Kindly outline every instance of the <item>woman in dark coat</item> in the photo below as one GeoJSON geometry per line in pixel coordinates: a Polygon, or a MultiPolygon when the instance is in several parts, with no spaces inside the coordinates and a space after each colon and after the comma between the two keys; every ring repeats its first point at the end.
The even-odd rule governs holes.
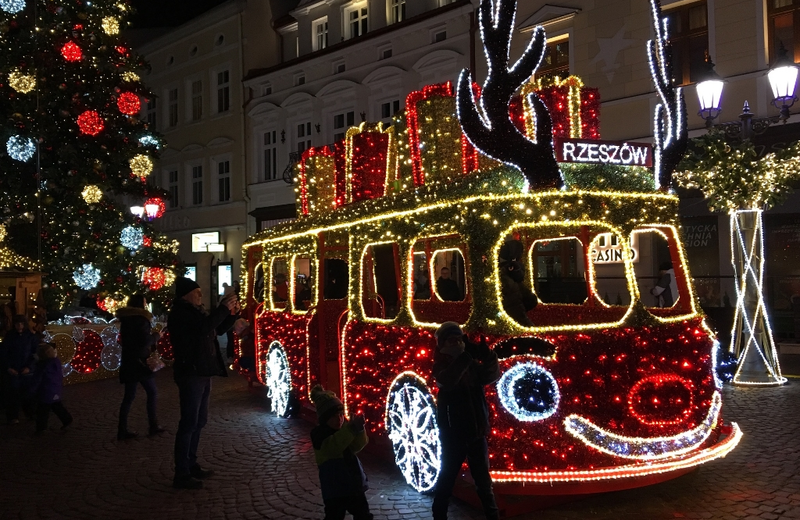
{"type": "Polygon", "coordinates": [[[6,414],[9,424],[19,423],[18,417],[20,406],[25,412],[27,416],[33,416],[31,393],[31,384],[35,362],[35,355],[39,343],[37,337],[30,331],[26,317],[22,315],[16,315],[13,319],[13,328],[5,334],[2,343],[2,358],[0,364],[5,373],[6,389],[6,414]]]}
{"type": "Polygon", "coordinates": [[[145,309],[146,301],[143,295],[137,294],[129,299],[128,306],[118,310],[116,316],[120,321],[121,365],[119,371],[120,382],[125,385],[125,391],[119,414],[118,440],[126,440],[136,437],[137,433],[128,430],[127,420],[131,407],[136,395],[137,385],[141,384],[147,395],[147,410],[149,425],[149,435],[155,435],[166,431],[158,425],[156,409],[157,392],[153,373],[148,366],[147,359],[155,349],[161,333],[152,331],[152,314],[145,309]]]}

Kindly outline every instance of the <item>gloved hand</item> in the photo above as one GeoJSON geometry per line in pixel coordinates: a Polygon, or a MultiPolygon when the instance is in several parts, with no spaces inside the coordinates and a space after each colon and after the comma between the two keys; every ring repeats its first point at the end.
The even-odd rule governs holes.
{"type": "Polygon", "coordinates": [[[365,427],[365,419],[363,415],[357,414],[348,422],[352,430],[357,433],[364,431],[365,427]]]}

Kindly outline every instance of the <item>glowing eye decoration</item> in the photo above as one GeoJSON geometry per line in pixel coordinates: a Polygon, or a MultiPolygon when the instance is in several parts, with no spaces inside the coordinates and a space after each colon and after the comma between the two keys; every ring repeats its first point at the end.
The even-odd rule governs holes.
{"type": "Polygon", "coordinates": [[[135,175],[141,177],[145,177],[151,173],[153,169],[153,164],[150,158],[145,155],[139,154],[130,159],[129,164],[132,171],[135,175]]]}
{"type": "Polygon", "coordinates": [[[105,33],[109,35],[115,35],[119,33],[119,24],[118,20],[114,17],[109,16],[102,19],[101,24],[105,33]]]}
{"type": "Polygon", "coordinates": [[[73,278],[78,287],[85,290],[89,290],[97,286],[101,278],[100,270],[95,267],[92,264],[88,263],[84,264],[73,272],[73,278]]]}
{"type": "Polygon", "coordinates": [[[531,422],[543,420],[554,414],[557,410],[560,399],[557,382],[550,372],[536,363],[525,362],[516,364],[504,373],[497,385],[497,390],[500,401],[506,410],[520,421],[531,422]]]}
{"type": "Polygon", "coordinates": [[[138,96],[131,92],[122,92],[117,101],[117,105],[121,113],[128,115],[136,115],[140,110],[141,104],[138,96]]]}
{"type": "Polygon", "coordinates": [[[81,60],[82,56],[82,50],[78,45],[73,42],[68,42],[61,48],[61,53],[65,60],[69,62],[76,62],[81,60]]]}
{"type": "Polygon", "coordinates": [[[87,185],[82,192],[82,197],[87,203],[92,204],[98,203],[102,199],[103,193],[101,189],[94,185],[87,185]]]}
{"type": "Polygon", "coordinates": [[[15,14],[23,10],[25,6],[25,0],[0,0],[0,8],[10,14],[15,14]]]}
{"type": "Polygon", "coordinates": [[[88,135],[95,136],[99,134],[104,128],[104,123],[98,112],[91,110],[84,112],[77,117],[77,122],[81,132],[88,135]]]}
{"type": "Polygon", "coordinates": [[[122,230],[120,237],[120,241],[123,246],[133,251],[139,249],[143,243],[143,234],[142,230],[132,226],[128,226],[122,230]]]}
{"type": "Polygon", "coordinates": [[[34,76],[24,74],[18,71],[14,71],[8,74],[8,78],[9,84],[12,88],[21,93],[27,93],[32,91],[36,85],[36,81],[34,76]]]}
{"type": "Polygon", "coordinates": [[[134,83],[132,82],[138,82],[140,79],[139,75],[133,72],[128,71],[124,72],[123,72],[121,76],[123,81],[134,83]]]}
{"type": "Polygon", "coordinates": [[[36,150],[36,145],[33,139],[17,136],[11,136],[7,141],[6,148],[9,155],[14,159],[21,162],[26,162],[32,158],[36,150]]]}

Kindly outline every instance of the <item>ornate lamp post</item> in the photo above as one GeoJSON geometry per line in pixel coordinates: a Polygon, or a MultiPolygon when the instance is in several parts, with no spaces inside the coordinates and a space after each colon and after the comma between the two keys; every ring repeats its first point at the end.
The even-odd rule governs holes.
{"type": "Polygon", "coordinates": [[[702,159],[693,170],[683,173],[683,185],[702,188],[713,210],[724,208],[729,211],[730,219],[732,261],[735,277],[737,299],[731,343],[729,350],[737,356],[739,363],[733,382],[740,384],[761,385],[780,385],[787,381],[782,375],[763,296],[764,252],[763,209],[777,198],[777,193],[787,191],[786,185],[781,186],[792,174],[776,165],[775,154],[754,161],[750,156],[752,135],[763,133],[770,124],[778,121],[785,122],[790,116],[789,108],[794,103],[798,69],[786,56],[786,51],[782,48],[781,56],[769,71],[768,77],[774,96],[773,104],[781,111],[777,118],[754,119],[746,100],[739,121],[717,125],[712,123],[720,114],[723,82],[713,70],[714,65],[708,56],[706,76],[696,86],[700,107],[699,115],[705,119],[707,128],[721,131],[721,138],[707,137],[705,143],[710,146],[706,151],[716,149],[716,158],[737,163],[735,167],[723,167],[722,163],[704,165],[702,159]],[[740,148],[736,149],[721,141],[727,138],[741,142],[740,148]],[[730,190],[737,184],[748,186],[748,190],[730,190]]]}

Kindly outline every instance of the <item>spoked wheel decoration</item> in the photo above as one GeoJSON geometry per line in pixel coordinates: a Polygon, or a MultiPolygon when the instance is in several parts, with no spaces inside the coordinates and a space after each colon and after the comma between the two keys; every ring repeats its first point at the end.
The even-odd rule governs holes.
{"type": "Polygon", "coordinates": [[[284,350],[278,342],[275,342],[270,345],[267,358],[267,369],[266,384],[268,391],[268,396],[271,400],[272,409],[279,417],[286,417],[288,409],[291,387],[291,377],[288,359],[284,350]]]}
{"type": "Polygon", "coordinates": [[[418,492],[431,491],[439,477],[442,456],[435,402],[424,380],[412,372],[402,372],[392,383],[388,394],[385,421],[395,456],[395,462],[402,472],[407,482],[418,492]]]}

